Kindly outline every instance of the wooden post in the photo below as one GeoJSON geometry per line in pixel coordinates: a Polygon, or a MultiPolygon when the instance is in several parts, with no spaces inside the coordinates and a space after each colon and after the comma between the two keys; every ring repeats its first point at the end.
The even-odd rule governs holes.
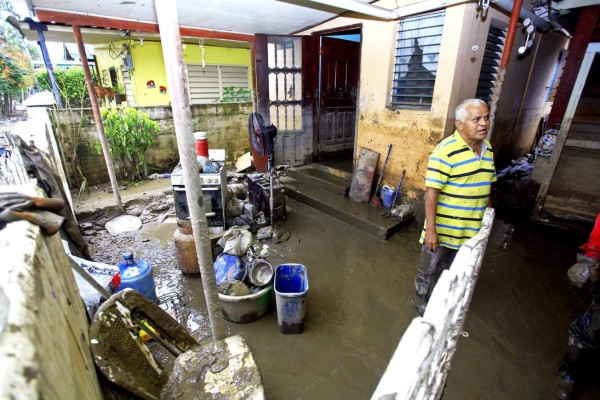
{"type": "Polygon", "coordinates": [[[155,5],[160,34],[166,72],[177,141],[192,228],[199,264],[207,308],[215,341],[225,339],[225,327],[217,290],[215,273],[213,264],[210,237],[203,202],[202,190],[194,143],[192,120],[187,80],[183,56],[177,6],[176,2],[169,0],[155,0],[155,5]]]}
{"type": "Polygon", "coordinates": [[[85,77],[86,84],[96,126],[100,140],[104,157],[117,207],[123,212],[125,211],[124,207],[122,203],[118,187],[118,184],[114,170],[113,164],[110,155],[109,145],[105,134],[97,100],[88,63],[80,28],[78,25],[72,25],[72,27],[77,45],[85,77]]]}

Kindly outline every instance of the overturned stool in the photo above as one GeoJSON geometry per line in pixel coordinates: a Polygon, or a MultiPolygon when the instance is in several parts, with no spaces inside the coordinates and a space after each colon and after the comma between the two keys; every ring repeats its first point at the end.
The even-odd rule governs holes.
{"type": "Polygon", "coordinates": [[[111,381],[144,399],[195,399],[216,396],[231,399],[264,399],[264,391],[260,375],[252,354],[243,337],[235,336],[201,346],[187,330],[167,313],[135,290],[127,289],[111,296],[99,309],[92,321],[90,329],[91,349],[95,363],[106,377],[111,381]],[[148,331],[168,350],[177,356],[172,373],[165,369],[142,340],[139,334],[140,327],[148,331]]]}

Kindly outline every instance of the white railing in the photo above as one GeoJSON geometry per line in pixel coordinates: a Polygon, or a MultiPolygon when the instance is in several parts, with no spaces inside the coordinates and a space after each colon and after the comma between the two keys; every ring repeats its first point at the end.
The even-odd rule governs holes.
{"type": "Polygon", "coordinates": [[[433,292],[423,317],[418,317],[413,320],[405,332],[371,400],[427,400],[439,399],[442,393],[458,339],[463,333],[463,327],[477,279],[494,219],[494,210],[489,208],[485,212],[481,230],[477,235],[462,245],[450,269],[443,272],[433,292]]]}

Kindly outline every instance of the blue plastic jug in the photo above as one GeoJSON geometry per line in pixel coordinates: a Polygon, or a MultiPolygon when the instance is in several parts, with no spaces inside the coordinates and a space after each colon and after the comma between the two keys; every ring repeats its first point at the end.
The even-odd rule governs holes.
{"type": "Polygon", "coordinates": [[[123,254],[124,261],[119,264],[120,276],[121,282],[117,291],[117,292],[127,288],[130,288],[138,291],[152,301],[158,304],[158,299],[156,294],[155,285],[152,275],[152,266],[144,260],[134,260],[133,253],[128,252],[123,254]]]}

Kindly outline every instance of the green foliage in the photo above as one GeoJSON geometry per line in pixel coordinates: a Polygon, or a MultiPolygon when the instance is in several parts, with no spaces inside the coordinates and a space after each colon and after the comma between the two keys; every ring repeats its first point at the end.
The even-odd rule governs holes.
{"type": "Polygon", "coordinates": [[[0,115],[7,115],[13,110],[14,97],[22,91],[28,91],[32,83],[32,72],[31,58],[25,41],[18,31],[11,25],[4,21],[7,15],[17,16],[12,7],[11,2],[4,0],[0,0],[0,106],[0,115]]]}
{"type": "MultiPolygon", "coordinates": [[[[82,69],[78,67],[73,67],[65,69],[55,69],[54,72],[55,79],[62,99],[65,104],[69,104],[74,107],[89,107],[90,105],[86,86],[84,73],[82,69]]],[[[52,91],[50,84],[48,73],[46,70],[35,72],[35,79],[40,90],[52,91]]]]}
{"type": "Polygon", "coordinates": [[[237,89],[233,86],[223,88],[223,96],[220,102],[225,103],[243,102],[247,102],[251,100],[251,90],[243,88],[237,89]]]}
{"type": "Polygon", "coordinates": [[[111,156],[113,160],[118,161],[123,175],[130,179],[142,179],[146,174],[145,153],[155,142],[155,137],[160,131],[158,124],[150,119],[148,115],[134,108],[102,108],[101,113],[105,132],[109,145],[111,156]]]}

